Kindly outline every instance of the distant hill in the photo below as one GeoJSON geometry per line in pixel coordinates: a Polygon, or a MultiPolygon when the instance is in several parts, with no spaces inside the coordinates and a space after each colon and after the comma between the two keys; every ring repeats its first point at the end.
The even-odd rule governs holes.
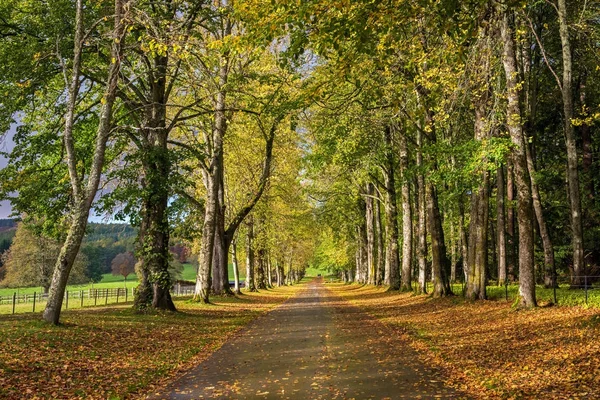
{"type": "Polygon", "coordinates": [[[16,230],[17,222],[16,220],[12,219],[0,219],[0,232],[3,232],[12,231],[16,230]]]}
{"type": "Polygon", "coordinates": [[[114,223],[110,224],[104,223],[90,223],[89,222],[85,239],[86,242],[91,242],[108,239],[113,242],[117,242],[126,239],[137,236],[138,230],[130,225],[128,224],[120,224],[114,223]]]}

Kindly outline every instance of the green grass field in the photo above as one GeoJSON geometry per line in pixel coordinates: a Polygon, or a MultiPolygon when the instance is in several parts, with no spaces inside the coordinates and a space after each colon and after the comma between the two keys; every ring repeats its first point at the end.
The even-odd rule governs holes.
{"type": "MultiPolygon", "coordinates": [[[[77,308],[103,305],[108,304],[120,303],[132,300],[132,288],[135,288],[139,283],[135,274],[130,274],[125,282],[122,276],[115,276],[111,274],[104,274],[101,282],[75,285],[68,285],[67,290],[71,297],[69,301],[68,308],[77,308]],[[110,296],[99,298],[91,294],[96,289],[116,289],[119,288],[127,288],[127,294],[126,299],[123,291],[119,299],[110,296]],[[81,292],[84,292],[83,301],[81,303],[81,292]]],[[[17,302],[15,306],[15,313],[31,312],[34,311],[32,297],[35,292],[37,297],[43,290],[39,287],[28,287],[24,288],[4,288],[0,289],[0,297],[5,297],[4,304],[0,304],[0,314],[11,314],[13,311],[12,302],[12,297],[15,293],[19,296],[28,295],[29,297],[26,302],[22,303],[17,302]]],[[[191,264],[183,264],[184,268],[181,279],[188,281],[195,281],[196,277],[196,268],[191,264]]],[[[41,311],[45,305],[45,301],[40,301],[38,296],[35,307],[36,312],[41,311]]],[[[229,264],[229,278],[233,281],[233,266],[229,264]]],[[[245,279],[245,270],[240,270],[240,280],[245,279]]]]}

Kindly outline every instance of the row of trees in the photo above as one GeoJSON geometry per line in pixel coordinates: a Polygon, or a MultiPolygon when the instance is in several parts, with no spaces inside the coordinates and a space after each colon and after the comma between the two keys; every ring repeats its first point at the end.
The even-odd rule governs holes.
{"type": "MultiPolygon", "coordinates": [[[[9,164],[1,173],[3,198],[10,198],[14,209],[27,218],[44,218],[44,234],[65,239],[54,267],[44,319],[58,324],[65,288],[83,239],[91,206],[129,221],[139,228],[136,251],[140,281],[134,307],[175,310],[169,291],[173,281],[168,269],[173,235],[192,244],[199,259],[196,298],[208,303],[210,293],[229,293],[228,256],[243,224],[262,199],[272,205],[299,189],[294,117],[305,101],[298,73],[276,56],[284,45],[253,35],[245,26],[243,4],[223,1],[59,0],[51,3],[23,0],[0,2],[0,52],[5,61],[0,68],[0,90],[7,95],[0,109],[4,129],[16,122],[15,146],[9,155],[9,164]],[[278,195],[269,183],[276,167],[280,169],[279,179],[287,179],[297,188],[278,195]],[[287,164],[297,167],[288,171],[287,164]]],[[[296,242],[284,250],[272,237],[290,232],[271,230],[277,219],[294,217],[273,215],[271,205],[262,207],[243,229],[248,242],[249,266],[256,251],[257,265],[291,265],[289,251],[302,267],[308,256],[299,257],[296,242]]],[[[282,212],[297,213],[297,208],[282,206],[282,212]]]]}
{"type": "Polygon", "coordinates": [[[81,245],[91,207],[128,220],[139,228],[136,250],[140,279],[135,308],[176,309],[170,297],[169,252],[174,236],[191,244],[199,260],[195,299],[208,303],[210,293],[229,294],[228,257],[244,247],[250,290],[265,285],[264,272],[297,277],[310,260],[344,270],[346,278],[408,290],[416,274],[422,292],[431,274],[435,296],[446,296],[461,264],[470,298],[484,298],[490,254],[498,266],[497,279],[519,278],[522,305],[534,306],[535,230],[544,248],[547,284],[555,284],[556,247],[572,262],[575,286],[584,272],[584,248],[596,255],[598,177],[593,175],[597,94],[595,56],[598,41],[597,2],[459,2],[422,0],[389,2],[312,0],[307,2],[124,0],[57,0],[51,3],[28,0],[0,0],[0,90],[5,94],[0,110],[4,130],[18,118],[15,146],[1,175],[1,192],[25,218],[44,218],[46,234],[65,237],[54,271],[44,319],[58,324],[65,286],[81,245]]]}
{"type": "Polygon", "coordinates": [[[570,274],[572,286],[581,287],[583,274],[591,275],[598,260],[598,178],[594,173],[599,141],[594,133],[600,100],[597,86],[598,2],[551,2],[397,2],[307,3],[304,16],[319,15],[301,20],[297,27],[326,61],[317,67],[312,78],[321,82],[324,101],[312,107],[306,123],[312,139],[311,172],[322,220],[332,228],[323,232],[315,262],[338,269],[346,279],[375,284],[384,283],[394,289],[410,290],[414,280],[420,292],[426,292],[429,279],[434,283],[433,296],[451,295],[450,283],[464,274],[467,298],[484,300],[487,281],[520,280],[520,306],[535,307],[535,268],[547,286],[555,286],[558,272],[570,274]],[[536,258],[536,243],[542,254],[536,258]]]}

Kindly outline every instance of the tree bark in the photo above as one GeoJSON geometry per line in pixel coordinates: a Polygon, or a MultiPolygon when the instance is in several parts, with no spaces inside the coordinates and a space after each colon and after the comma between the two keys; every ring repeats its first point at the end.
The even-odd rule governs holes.
{"type": "Polygon", "coordinates": [[[579,184],[578,159],[575,134],[572,122],[574,115],[572,80],[572,65],[571,42],[569,36],[566,0],[558,0],[559,25],[562,50],[563,71],[562,78],[562,86],[561,90],[562,94],[564,113],[565,136],[567,155],[567,176],[569,192],[570,211],[572,230],[573,262],[573,266],[574,276],[572,280],[572,285],[580,288],[583,284],[582,277],[585,273],[584,256],[583,229],[581,199],[579,184]]]}
{"type": "Polygon", "coordinates": [[[246,250],[246,272],[245,287],[247,291],[252,292],[256,292],[257,290],[255,282],[254,272],[255,268],[254,245],[254,226],[253,219],[254,218],[250,217],[247,223],[246,250]]]}
{"type": "Polygon", "coordinates": [[[526,145],[527,166],[531,181],[532,198],[533,206],[539,229],[540,236],[542,240],[544,255],[544,262],[545,266],[544,271],[544,283],[547,288],[555,287],[556,283],[554,251],[552,242],[548,231],[543,213],[538,185],[535,177],[536,173],[531,153],[527,144],[526,145]]]}
{"type": "Polygon", "coordinates": [[[373,184],[369,182],[366,188],[366,195],[365,199],[366,209],[365,215],[366,223],[367,255],[367,271],[368,276],[366,280],[369,284],[375,284],[375,263],[374,259],[375,253],[375,244],[374,221],[373,197],[374,193],[374,188],[373,184]]]}
{"type": "Polygon", "coordinates": [[[417,255],[419,274],[419,293],[423,294],[427,294],[427,244],[426,205],[425,180],[422,171],[423,160],[421,147],[422,145],[422,133],[417,129],[417,167],[419,171],[417,177],[417,198],[418,220],[417,251],[417,255]]]}
{"type": "Polygon", "coordinates": [[[516,272],[517,254],[515,225],[514,208],[515,195],[514,190],[514,180],[513,165],[510,157],[507,161],[506,195],[508,204],[506,213],[507,215],[507,221],[506,225],[507,231],[507,278],[513,282],[516,280],[516,272]]]}
{"type": "MultiPolygon", "coordinates": [[[[484,167],[480,174],[479,186],[474,188],[471,197],[471,214],[469,232],[468,254],[467,263],[469,272],[466,287],[465,297],[472,300],[479,299],[486,299],[488,252],[489,186],[489,171],[484,167]]],[[[490,107],[490,89],[489,85],[490,75],[490,60],[491,46],[486,28],[481,28],[479,42],[481,46],[478,50],[480,60],[475,67],[476,71],[475,78],[480,87],[475,90],[473,94],[474,111],[475,115],[474,134],[475,140],[482,143],[490,138],[490,130],[486,116],[490,107]]]]}
{"type": "Polygon", "coordinates": [[[497,232],[496,236],[497,242],[498,266],[497,264],[498,272],[498,285],[500,286],[504,284],[507,278],[506,240],[505,231],[506,230],[504,198],[505,186],[503,168],[501,164],[497,171],[497,182],[496,180],[497,188],[496,198],[497,212],[497,232]]]}
{"type": "Polygon", "coordinates": [[[513,15],[512,10],[500,7],[501,22],[500,27],[503,50],[502,61],[505,71],[507,91],[507,125],[513,146],[512,159],[518,196],[517,205],[517,217],[519,229],[519,307],[533,307],[537,306],[535,294],[534,263],[533,218],[533,208],[531,190],[531,183],[528,171],[520,107],[520,89],[517,79],[517,73],[515,53],[515,43],[514,34],[510,25],[510,21],[513,15]]]}
{"type": "Polygon", "coordinates": [[[69,174],[73,190],[74,203],[70,213],[70,227],[56,263],[49,290],[47,303],[43,315],[43,320],[57,325],[60,320],[61,309],[68,278],[84,236],[90,210],[97,192],[104,164],[106,145],[110,133],[112,122],[112,111],[115,100],[121,63],[120,58],[125,29],[123,18],[125,0],[115,0],[115,6],[114,28],[112,37],[111,58],[106,84],[103,96],[104,101],[101,107],[91,168],[85,188],[81,184],[83,176],[79,176],[77,169],[77,159],[73,135],[73,126],[75,119],[75,109],[80,85],[79,76],[80,72],[83,41],[83,5],[82,0],[78,0],[76,4],[76,26],[74,56],[74,63],[69,93],[65,127],[63,135],[69,169],[69,174]]]}
{"type": "Polygon", "coordinates": [[[431,238],[432,258],[432,271],[434,287],[433,297],[442,297],[452,295],[452,291],[449,282],[448,278],[450,266],[449,261],[447,257],[441,218],[439,211],[436,189],[432,184],[426,184],[427,210],[427,219],[429,223],[429,230],[431,238]]]}
{"type": "Polygon", "coordinates": [[[400,138],[400,157],[399,162],[402,182],[401,187],[402,208],[403,212],[402,218],[403,230],[402,260],[401,277],[401,286],[400,290],[405,291],[412,291],[412,238],[412,211],[410,193],[410,181],[407,175],[408,165],[408,152],[406,138],[403,133],[400,138]]]}
{"type": "Polygon", "coordinates": [[[399,269],[398,227],[397,201],[394,172],[395,166],[392,143],[392,133],[390,128],[386,126],[384,136],[386,147],[386,164],[383,170],[385,181],[385,207],[386,223],[385,227],[386,235],[386,252],[385,275],[385,284],[388,285],[390,290],[399,290],[400,286],[399,269]]]}
{"type": "Polygon", "coordinates": [[[233,268],[234,278],[234,293],[237,294],[241,294],[240,286],[239,269],[239,265],[237,255],[237,239],[232,240],[231,248],[231,252],[233,268]]]}
{"type": "MultiPolygon", "coordinates": [[[[468,260],[467,264],[469,271],[465,297],[472,300],[479,299],[483,300],[486,299],[486,293],[488,249],[489,187],[489,172],[485,169],[481,174],[481,181],[478,188],[474,188],[471,198],[471,209],[469,233],[468,260]]],[[[479,99],[475,107],[475,140],[482,141],[489,137],[489,131],[486,127],[487,96],[483,95],[484,98],[479,99]]]]}
{"type": "Polygon", "coordinates": [[[376,247],[376,273],[375,284],[379,286],[383,283],[384,272],[385,266],[383,235],[383,231],[381,225],[381,209],[380,205],[381,201],[379,199],[374,202],[375,214],[375,225],[376,247]]]}

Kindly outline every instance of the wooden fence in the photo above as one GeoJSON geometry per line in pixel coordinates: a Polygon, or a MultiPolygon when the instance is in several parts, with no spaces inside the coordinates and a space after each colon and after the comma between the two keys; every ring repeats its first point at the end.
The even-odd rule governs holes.
{"type": "MultiPolygon", "coordinates": [[[[127,302],[134,299],[134,288],[101,288],[91,289],[66,291],[63,303],[63,309],[102,306],[127,302]]],[[[40,309],[39,304],[47,301],[48,293],[19,294],[16,292],[9,296],[0,296],[0,306],[7,306],[11,309],[5,310],[9,313],[15,314],[18,306],[18,312],[36,312],[36,305],[38,312],[40,309]],[[31,304],[30,308],[24,305],[31,304]]],[[[176,284],[171,290],[171,296],[188,296],[193,295],[196,286],[176,284]]]]}

